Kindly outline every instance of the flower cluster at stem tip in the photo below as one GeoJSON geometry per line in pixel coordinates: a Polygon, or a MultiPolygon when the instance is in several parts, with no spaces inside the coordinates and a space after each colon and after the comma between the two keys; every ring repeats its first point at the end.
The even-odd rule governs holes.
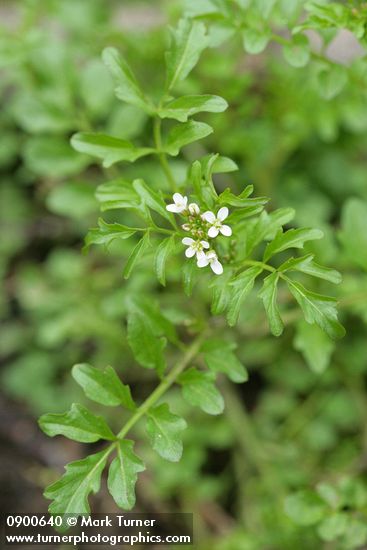
{"type": "Polygon", "coordinates": [[[220,234],[227,237],[232,236],[232,229],[227,225],[223,224],[224,220],[228,217],[229,212],[227,207],[221,207],[216,215],[212,211],[200,212],[200,207],[195,203],[188,204],[188,198],[178,193],[173,193],[173,203],[166,206],[166,209],[170,212],[182,215],[186,218],[186,222],[182,225],[182,229],[190,233],[191,237],[183,237],[182,242],[187,248],[185,252],[186,257],[189,258],[196,256],[197,264],[199,268],[210,266],[213,272],[217,275],[223,274],[223,267],[218,258],[216,251],[212,248],[207,239],[213,240],[220,234]]]}

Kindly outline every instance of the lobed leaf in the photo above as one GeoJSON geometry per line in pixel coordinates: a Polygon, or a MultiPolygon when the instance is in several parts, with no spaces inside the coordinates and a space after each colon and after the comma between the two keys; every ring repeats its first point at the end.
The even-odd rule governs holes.
{"type": "Polygon", "coordinates": [[[343,337],[345,333],[345,330],[341,324],[337,321],[336,300],[333,298],[315,293],[308,290],[299,283],[289,280],[287,282],[289,289],[302,309],[306,321],[311,324],[315,323],[333,339],[337,339],[343,337]]]}
{"type": "Polygon", "coordinates": [[[129,345],[133,352],[135,358],[143,367],[151,369],[156,369],[159,374],[162,374],[165,368],[165,360],[163,351],[166,345],[166,340],[157,336],[152,324],[145,314],[134,308],[128,313],[128,324],[127,337],[129,345]]]}
{"type": "Polygon", "coordinates": [[[102,371],[87,364],[78,364],[73,367],[72,372],[72,376],[83,389],[87,397],[92,400],[103,405],[110,406],[114,406],[121,405],[127,409],[134,410],[136,406],[132,398],[129,386],[123,384],[113,368],[109,366],[102,371]]]}
{"type": "Polygon", "coordinates": [[[222,396],[214,383],[215,379],[214,373],[200,371],[193,367],[192,367],[180,375],[177,381],[182,387],[182,394],[185,400],[190,404],[198,407],[208,414],[215,415],[221,414],[224,409],[224,401],[222,396]]]}
{"type": "Polygon", "coordinates": [[[297,34],[292,37],[291,42],[283,47],[283,53],[284,57],[288,63],[292,66],[297,68],[301,68],[307,65],[311,55],[309,42],[307,36],[301,34],[297,34]]]}
{"type": "Polygon", "coordinates": [[[244,228],[246,232],[246,254],[249,255],[256,246],[264,240],[272,240],[282,226],[292,220],[296,212],[291,208],[280,208],[268,214],[266,211],[262,211],[259,217],[251,223],[245,222],[244,228]]]}
{"type": "Polygon", "coordinates": [[[264,260],[265,262],[274,255],[290,248],[303,248],[305,241],[320,239],[323,237],[323,232],[318,229],[302,228],[300,229],[291,229],[285,232],[279,231],[274,240],[267,245],[264,254],[264,260]]]}
{"type": "Polygon", "coordinates": [[[285,512],[297,525],[309,526],[319,522],[322,519],[328,514],[328,509],[325,503],[315,492],[308,490],[303,490],[286,497],[285,502],[285,512]]]}
{"type": "Polygon", "coordinates": [[[182,147],[196,141],[204,138],[213,132],[213,129],[207,124],[191,120],[185,123],[175,126],[169,133],[166,141],[163,147],[163,151],[173,156],[177,156],[182,147]]]}
{"type": "Polygon", "coordinates": [[[322,266],[313,261],[314,255],[312,254],[308,254],[299,258],[290,258],[279,267],[278,271],[282,272],[291,271],[298,271],[314,276],[318,278],[324,279],[336,284],[340,283],[342,279],[340,273],[333,269],[322,266]]]}
{"type": "Polygon", "coordinates": [[[116,49],[112,47],[108,47],[103,50],[102,57],[103,61],[108,68],[113,78],[116,85],[115,92],[117,98],[125,102],[140,108],[149,114],[154,113],[154,108],[146,98],[129,66],[116,49]]]}
{"type": "Polygon", "coordinates": [[[177,462],[181,459],[183,448],[181,436],[181,432],[187,427],[186,421],[182,418],[170,412],[168,405],[165,403],[149,410],[146,423],[146,430],[152,446],[157,453],[165,459],[173,462],[177,462]]]}
{"type": "Polygon", "coordinates": [[[102,211],[121,208],[139,208],[140,202],[140,197],[133,188],[131,183],[121,178],[108,182],[104,183],[98,186],[95,195],[101,206],[102,211]]]}
{"type": "Polygon", "coordinates": [[[128,227],[118,223],[112,223],[110,224],[106,222],[100,217],[98,221],[99,228],[93,228],[89,230],[85,238],[85,245],[83,249],[84,250],[88,249],[91,245],[95,244],[99,245],[103,244],[107,247],[116,239],[126,239],[130,237],[136,233],[136,229],[128,227]]]}
{"type": "Polygon", "coordinates": [[[96,442],[101,439],[110,440],[114,440],[115,437],[103,417],[95,415],[80,404],[73,404],[68,412],[59,414],[45,414],[40,417],[39,422],[39,426],[48,436],[53,437],[57,435],[62,435],[70,439],[81,442],[88,443],[96,442]]]}
{"type": "Polygon", "coordinates": [[[123,276],[126,280],[129,278],[133,269],[145,252],[148,246],[150,245],[149,232],[146,232],[136,245],[130,255],[125,265],[123,272],[123,276]]]}
{"type": "Polygon", "coordinates": [[[226,272],[221,275],[221,277],[214,278],[209,285],[212,291],[212,296],[211,311],[213,315],[218,315],[224,313],[228,306],[230,300],[231,294],[231,287],[229,287],[228,283],[232,276],[231,270],[226,270],[226,272]]]}
{"type": "Polygon", "coordinates": [[[84,459],[72,462],[67,465],[65,474],[57,481],[48,486],[44,493],[45,498],[55,500],[49,507],[49,512],[55,515],[72,514],[90,514],[90,508],[88,498],[90,493],[98,493],[100,486],[100,478],[106,464],[107,458],[110,453],[110,448],[98,453],[88,456],[84,459]]]}
{"type": "Polygon", "coordinates": [[[221,372],[226,374],[230,380],[236,383],[242,383],[248,380],[248,373],[233,351],[233,344],[222,340],[207,340],[200,350],[204,352],[204,358],[208,368],[214,372],[221,372]]]}
{"type": "Polygon", "coordinates": [[[279,278],[279,274],[275,272],[265,278],[263,282],[263,286],[258,295],[262,299],[268,320],[271,332],[276,336],[280,336],[282,334],[284,327],[279,311],[277,303],[277,286],[279,278]]]}
{"type": "Polygon", "coordinates": [[[145,465],[133,450],[134,442],[130,440],[123,440],[118,442],[117,449],[117,456],[112,462],[109,469],[107,486],[110,493],[118,506],[125,510],[130,510],[134,507],[136,499],[135,494],[135,487],[137,480],[137,474],[145,470],[145,465]]]}
{"type": "Polygon", "coordinates": [[[152,189],[141,179],[138,179],[133,181],[132,187],[140,198],[141,204],[145,207],[147,207],[156,212],[172,224],[173,217],[171,213],[166,210],[166,205],[161,195],[157,192],[152,189]]]}
{"type": "Polygon", "coordinates": [[[137,297],[129,298],[129,309],[138,311],[148,319],[156,336],[164,336],[171,342],[177,344],[178,340],[176,330],[174,325],[162,312],[159,304],[154,301],[151,297],[147,298],[141,296],[137,297]]]}
{"type": "Polygon", "coordinates": [[[163,240],[157,248],[154,261],[155,270],[157,275],[158,280],[164,287],[166,283],[166,263],[168,258],[172,253],[175,247],[175,234],[163,240]]]}
{"type": "Polygon", "coordinates": [[[227,109],[228,104],[224,99],[219,96],[213,95],[191,95],[189,96],[183,96],[168,103],[158,111],[158,113],[161,119],[168,118],[177,120],[181,122],[186,122],[189,117],[201,112],[210,112],[217,113],[222,112],[227,109]]]}
{"type": "Polygon", "coordinates": [[[153,153],[155,149],[149,148],[140,148],[136,147],[129,141],[100,133],[77,133],[72,136],[71,140],[71,144],[76,151],[94,156],[102,160],[103,166],[107,168],[119,161],[124,161],[133,162],[142,157],[153,153]]]}
{"type": "Polygon", "coordinates": [[[248,53],[253,54],[258,54],[262,52],[266,47],[271,38],[271,34],[270,29],[265,28],[263,29],[248,28],[243,31],[243,44],[244,48],[248,53]]]}
{"type": "Polygon", "coordinates": [[[230,326],[234,326],[238,320],[239,315],[242,304],[252,289],[256,278],[262,271],[261,267],[254,266],[249,268],[232,279],[229,283],[232,289],[227,313],[227,320],[230,326]]]}
{"type": "Polygon", "coordinates": [[[318,75],[318,88],[321,96],[325,99],[330,100],[339,95],[348,82],[348,74],[345,67],[335,64],[331,64],[330,66],[320,71],[318,75]]]}
{"type": "Polygon", "coordinates": [[[197,63],[202,52],[208,45],[208,39],[205,27],[202,22],[194,21],[187,19],[181,19],[176,29],[171,30],[172,39],[170,49],[166,54],[166,64],[167,68],[166,89],[169,91],[179,82],[185,79],[190,72],[197,63]]]}
{"type": "Polygon", "coordinates": [[[303,321],[297,324],[296,333],[294,341],[294,347],[302,353],[306,362],[312,371],[318,374],[324,372],[330,363],[330,359],[335,347],[334,342],[315,324],[311,325],[303,321]]]}

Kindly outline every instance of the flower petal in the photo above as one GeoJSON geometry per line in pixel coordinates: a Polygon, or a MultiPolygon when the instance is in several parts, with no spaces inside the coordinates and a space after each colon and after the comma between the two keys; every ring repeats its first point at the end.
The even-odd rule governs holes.
{"type": "Polygon", "coordinates": [[[232,230],[230,226],[226,225],[222,225],[219,230],[220,231],[222,235],[227,236],[229,236],[228,237],[232,235],[232,230]]]}
{"type": "Polygon", "coordinates": [[[216,219],[216,218],[214,213],[210,211],[206,211],[206,212],[202,214],[202,218],[208,222],[210,223],[214,223],[216,219]]]}
{"type": "Polygon", "coordinates": [[[193,215],[196,215],[200,213],[200,209],[198,205],[195,203],[190,203],[188,207],[189,212],[193,215]]]}
{"type": "Polygon", "coordinates": [[[210,266],[213,272],[217,275],[221,275],[223,272],[223,267],[221,263],[217,260],[215,260],[210,263],[210,266]]]}
{"type": "Polygon", "coordinates": [[[204,251],[201,250],[196,252],[196,256],[198,260],[202,258],[206,258],[206,255],[204,251]]]}
{"type": "Polygon", "coordinates": [[[187,258],[191,258],[196,254],[196,250],[194,248],[190,247],[186,249],[185,254],[187,258]]]}
{"type": "Polygon", "coordinates": [[[193,244],[195,242],[194,239],[193,239],[189,237],[185,237],[182,239],[182,243],[187,246],[189,246],[193,244]]]}
{"type": "Polygon", "coordinates": [[[213,226],[209,228],[208,232],[208,236],[212,238],[214,238],[218,235],[219,231],[217,227],[213,226]]]}
{"type": "Polygon", "coordinates": [[[217,218],[221,221],[222,221],[228,217],[229,211],[227,207],[223,207],[218,211],[217,218]]]}
{"type": "Polygon", "coordinates": [[[170,204],[166,206],[166,210],[170,212],[177,213],[181,212],[181,208],[175,204],[170,204]]]}
{"type": "Polygon", "coordinates": [[[208,249],[210,248],[210,246],[208,242],[206,241],[200,241],[200,245],[201,244],[203,248],[208,249]]]}
{"type": "Polygon", "coordinates": [[[179,203],[179,204],[183,202],[184,202],[184,197],[179,193],[174,193],[173,195],[173,199],[176,204],[179,203]]]}
{"type": "Polygon", "coordinates": [[[197,266],[200,268],[205,267],[209,264],[209,260],[207,258],[205,254],[204,255],[199,257],[197,260],[197,266]]]}

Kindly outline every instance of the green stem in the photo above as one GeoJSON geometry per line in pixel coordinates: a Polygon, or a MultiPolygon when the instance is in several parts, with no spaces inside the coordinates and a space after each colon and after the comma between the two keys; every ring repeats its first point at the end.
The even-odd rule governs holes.
{"type": "Polygon", "coordinates": [[[168,163],[165,153],[162,150],[161,124],[161,120],[159,117],[155,117],[153,124],[153,128],[155,145],[158,152],[160,163],[170,187],[173,192],[177,191],[177,186],[171,170],[168,163]]]}
{"type": "Polygon", "coordinates": [[[148,398],[143,402],[133,415],[126,423],[117,435],[117,439],[123,439],[134,425],[139,421],[141,417],[145,415],[149,410],[175,382],[179,375],[189,364],[198,352],[207,333],[203,332],[190,346],[183,357],[161,382],[148,398]]]}
{"type": "Polygon", "coordinates": [[[263,262],[254,260],[247,260],[243,262],[242,261],[242,265],[246,265],[257,266],[262,267],[263,270],[266,270],[271,272],[275,272],[276,270],[275,268],[263,262]]]}

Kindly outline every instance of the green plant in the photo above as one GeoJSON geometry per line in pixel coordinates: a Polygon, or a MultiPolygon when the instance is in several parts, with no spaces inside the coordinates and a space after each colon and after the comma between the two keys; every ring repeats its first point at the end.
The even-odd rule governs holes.
{"type": "MultiPolygon", "coordinates": [[[[103,134],[84,133],[73,135],[72,144],[77,151],[97,156],[107,168],[119,161],[133,161],[153,153],[159,160],[173,194],[173,203],[166,205],[164,189],[155,190],[139,178],[131,182],[119,179],[100,185],[96,191],[103,210],[126,209],[125,220],[136,223],[128,225],[100,220],[99,227],[90,231],[86,238],[86,247],[95,244],[110,245],[114,242],[140,235],[124,267],[123,275],[127,280],[140,260],[151,257],[159,283],[165,286],[171,258],[187,246],[185,264],[182,268],[184,289],[191,295],[195,281],[209,277],[200,270],[209,265],[214,273],[210,282],[213,294],[212,315],[226,313],[229,326],[235,325],[247,296],[261,274],[266,273],[259,295],[263,302],[272,334],[280,336],[284,328],[277,302],[278,282],[284,282],[299,305],[307,322],[318,326],[334,339],[344,335],[344,330],[337,320],[336,299],[306,289],[291,273],[300,273],[339,283],[340,273],[315,263],[313,254],[297,257],[282,254],[291,249],[302,249],[307,241],[323,238],[322,231],[306,228],[284,230],[283,226],[292,220],[293,209],[279,209],[268,214],[264,209],[267,198],[250,198],[251,185],[237,196],[228,188],[218,195],[213,183],[212,174],[231,171],[237,167],[229,158],[212,155],[194,162],[184,185],[178,186],[167,160],[167,155],[176,156],[182,147],[211,133],[210,125],[187,119],[202,111],[224,111],[227,102],[216,96],[183,96],[173,99],[172,92],[178,82],[183,81],[198,61],[201,52],[209,43],[203,23],[182,19],[172,34],[172,45],[166,54],[167,74],[163,95],[157,105],[143,92],[127,63],[111,48],[104,51],[103,58],[114,78],[118,98],[145,111],[153,120],[154,143],[138,147],[127,141],[103,134]],[[166,118],[180,121],[162,138],[161,121],[166,118]],[[192,202],[177,191],[192,192],[192,202]],[[180,217],[179,226],[173,213],[180,217]],[[141,219],[144,226],[136,226],[141,219]]],[[[142,461],[133,451],[134,442],[125,438],[141,418],[145,417],[147,435],[155,451],[168,461],[178,461],[182,453],[181,431],[186,428],[186,421],[170,411],[167,403],[157,404],[174,383],[181,385],[184,399],[211,414],[222,413],[224,402],[214,383],[216,372],[223,372],[235,383],[247,380],[246,371],[233,352],[233,343],[220,340],[210,317],[204,318],[190,336],[191,343],[178,338],[174,325],[147,302],[133,295],[129,298],[127,322],[127,339],[137,362],[144,367],[155,370],[162,381],[139,407],[133,402],[128,386],[123,385],[110,366],[103,372],[86,365],[74,366],[73,375],[88,397],[104,405],[120,405],[133,411],[117,435],[113,433],[103,418],[95,415],[80,405],[74,405],[66,414],[48,414],[41,417],[40,426],[48,436],[63,435],[80,442],[112,441],[104,450],[67,466],[66,474],[47,489],[45,496],[54,500],[49,511],[56,513],[83,513],[89,510],[87,495],[98,490],[100,477],[110,453],[117,453],[109,469],[108,489],[121,508],[130,509],[135,505],[134,488],[138,473],[144,469],[142,461]],[[166,373],[165,348],[168,342],[180,350],[183,357],[166,373]],[[199,360],[201,353],[208,368],[203,370],[188,366],[199,360]]]]}

